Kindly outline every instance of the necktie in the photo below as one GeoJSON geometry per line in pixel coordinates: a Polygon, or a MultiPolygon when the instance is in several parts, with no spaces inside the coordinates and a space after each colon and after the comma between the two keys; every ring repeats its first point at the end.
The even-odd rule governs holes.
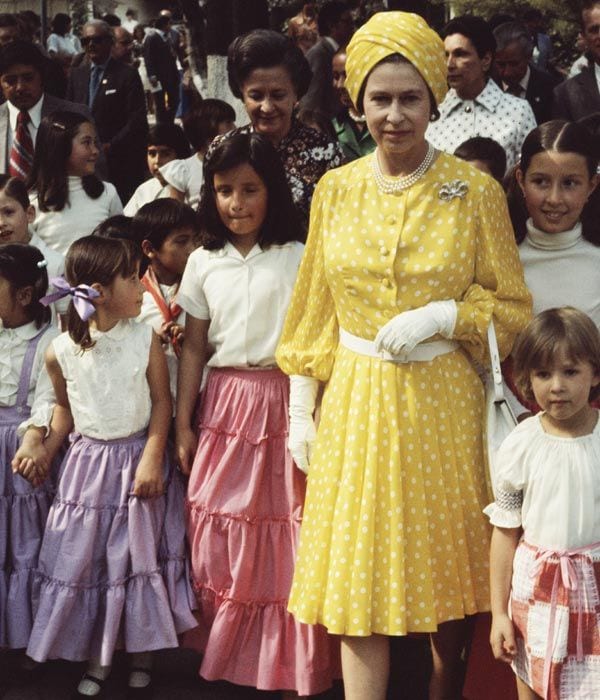
{"type": "Polygon", "coordinates": [[[517,97],[522,97],[523,89],[520,84],[516,83],[518,84],[511,84],[507,87],[506,92],[517,97]]]}
{"type": "Polygon", "coordinates": [[[89,100],[88,105],[91,109],[99,85],[100,79],[102,72],[102,66],[92,65],[91,70],[89,88],[89,100]]]}
{"type": "Polygon", "coordinates": [[[28,127],[30,119],[28,112],[22,109],[17,116],[17,122],[9,159],[9,171],[11,176],[26,180],[31,172],[33,161],[34,149],[33,142],[28,127]]]}

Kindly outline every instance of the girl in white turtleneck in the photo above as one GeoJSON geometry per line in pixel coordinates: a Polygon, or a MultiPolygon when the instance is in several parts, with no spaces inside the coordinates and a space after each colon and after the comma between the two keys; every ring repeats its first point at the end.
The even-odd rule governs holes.
{"type": "MultiPolygon", "coordinates": [[[[509,207],[524,270],[526,283],[532,293],[534,314],[556,307],[572,306],[586,313],[600,328],[600,188],[596,189],[599,178],[597,173],[600,151],[596,136],[579,123],[555,120],[541,125],[529,133],[523,144],[520,162],[515,171],[514,180],[509,187],[509,207]]],[[[523,400],[525,408],[516,406],[518,415],[535,407],[523,400]]]]}
{"type": "Polygon", "coordinates": [[[36,211],[33,229],[48,246],[65,255],[72,242],[91,233],[96,226],[110,216],[122,213],[122,205],[114,186],[97,178],[95,172],[99,149],[95,127],[85,116],[73,112],[62,111],[53,113],[42,120],[37,135],[34,162],[29,184],[32,194],[32,203],[36,211]]]}

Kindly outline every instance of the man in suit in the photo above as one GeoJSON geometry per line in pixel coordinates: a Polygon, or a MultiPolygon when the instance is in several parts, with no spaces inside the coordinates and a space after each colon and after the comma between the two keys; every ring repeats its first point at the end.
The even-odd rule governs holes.
{"type": "Polygon", "coordinates": [[[30,174],[39,124],[42,118],[56,111],[72,111],[83,114],[93,122],[92,115],[86,106],[63,100],[45,92],[46,67],[48,60],[32,42],[18,39],[0,47],[0,85],[6,101],[0,107],[0,172],[8,172],[24,179],[30,174]],[[19,139],[18,132],[20,128],[24,129],[21,156],[18,162],[13,156],[19,139]]]}
{"type": "Polygon", "coordinates": [[[332,60],[335,53],[341,48],[345,47],[352,35],[354,28],[351,12],[347,5],[342,2],[333,1],[324,3],[318,13],[317,24],[320,37],[319,41],[307,51],[306,56],[312,71],[313,75],[309,88],[300,103],[301,108],[315,110],[320,112],[330,119],[336,115],[340,108],[333,86],[333,79],[332,60]]]}
{"type": "Polygon", "coordinates": [[[600,65],[600,0],[584,0],[581,13],[581,33],[586,45],[590,62],[588,67],[584,67],[580,73],[557,86],[554,92],[554,117],[574,121],[600,111],[600,92],[595,68],[600,65]]]}
{"type": "Polygon", "coordinates": [[[532,64],[533,44],[529,31],[525,26],[518,22],[511,21],[500,25],[493,31],[497,46],[495,55],[494,64],[499,80],[500,87],[505,91],[527,100],[531,106],[538,124],[548,121],[552,118],[553,93],[556,82],[550,75],[538,69],[532,64]]]}
{"type": "Polygon", "coordinates": [[[71,71],[66,97],[75,102],[88,105],[93,115],[102,149],[107,159],[109,178],[116,188],[123,202],[127,202],[137,187],[145,178],[145,159],[147,124],[144,90],[137,70],[124,62],[110,57],[115,41],[110,26],[101,20],[92,20],[83,26],[81,42],[86,52],[87,60],[71,71]]]}
{"type": "Polygon", "coordinates": [[[161,15],[155,21],[155,30],[149,33],[146,37],[143,44],[143,54],[148,77],[154,89],[161,88],[153,92],[155,100],[157,122],[173,123],[179,101],[179,74],[173,47],[170,42],[171,18],[166,15],[161,15]]]}

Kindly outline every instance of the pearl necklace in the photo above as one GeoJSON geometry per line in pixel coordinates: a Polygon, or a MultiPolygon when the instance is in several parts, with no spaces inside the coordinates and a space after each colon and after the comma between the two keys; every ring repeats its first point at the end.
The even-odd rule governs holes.
{"type": "Polygon", "coordinates": [[[413,185],[422,177],[432,164],[437,150],[430,144],[428,144],[428,150],[421,164],[409,175],[392,180],[386,177],[381,170],[379,162],[377,149],[374,153],[372,160],[372,167],[375,181],[379,190],[386,194],[391,194],[402,191],[409,188],[413,185]]]}

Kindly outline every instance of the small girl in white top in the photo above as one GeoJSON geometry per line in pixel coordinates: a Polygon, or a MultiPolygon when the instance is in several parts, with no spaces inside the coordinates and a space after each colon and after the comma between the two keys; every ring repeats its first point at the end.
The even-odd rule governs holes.
{"type": "Polygon", "coordinates": [[[172,161],[160,169],[161,175],[170,186],[170,196],[186,203],[194,208],[198,205],[203,179],[202,171],[204,155],[213,139],[218,135],[224,134],[235,128],[235,111],[229,104],[221,100],[208,98],[202,101],[199,105],[184,116],[182,121],[185,134],[192,146],[194,153],[191,157],[172,161]]]}
{"type": "Polygon", "coordinates": [[[183,472],[191,473],[188,490],[188,535],[191,547],[193,584],[199,607],[199,636],[189,640],[203,653],[200,675],[211,680],[221,679],[266,690],[284,690],[309,695],[321,692],[331,684],[336,646],[322,627],[296,623],[287,608],[304,497],[305,477],[295,466],[286,448],[289,385],[287,377],[275,366],[275,351],[304,247],[297,240],[303,235],[281,163],[270,143],[258,134],[239,134],[223,140],[205,164],[205,187],[199,213],[203,225],[202,246],[190,255],[179,290],[178,301],[186,313],[185,339],[180,360],[176,417],[176,449],[183,472]],[[208,362],[209,374],[197,417],[195,410],[208,342],[215,348],[208,362]]]}
{"type": "MultiPolygon", "coordinates": [[[[600,192],[597,172],[600,156],[600,145],[597,137],[581,124],[555,120],[541,125],[529,133],[523,144],[520,161],[509,187],[509,209],[517,240],[526,283],[532,295],[534,315],[548,308],[569,305],[584,311],[600,328],[600,192]]],[[[538,408],[518,395],[523,405],[512,404],[517,415],[538,408]]],[[[505,375],[514,391],[510,368],[505,365],[505,375]]]]}
{"type": "Polygon", "coordinates": [[[47,290],[48,282],[45,261],[40,251],[29,245],[7,244],[0,247],[0,530],[0,576],[4,580],[0,590],[0,648],[24,649],[28,644],[32,621],[32,597],[34,574],[46,519],[53,495],[50,481],[40,485],[49,467],[44,450],[34,452],[40,464],[40,472],[33,485],[12,471],[11,464],[19,444],[18,430],[32,426],[43,435],[50,422],[55,395],[44,365],[44,352],[58,331],[50,326],[50,311],[39,302],[47,290]]]}
{"type": "Polygon", "coordinates": [[[598,411],[588,403],[600,394],[600,333],[592,320],[579,310],[567,307],[547,310],[537,316],[519,338],[513,352],[516,382],[525,396],[536,401],[542,412],[521,422],[500,447],[495,485],[496,501],[485,509],[494,527],[491,547],[492,647],[495,657],[514,665],[521,700],[543,697],[550,700],[600,697],[600,629],[598,607],[600,584],[600,427],[598,411]]]}
{"type": "Polygon", "coordinates": [[[73,241],[87,235],[102,221],[112,215],[122,213],[122,205],[114,186],[110,183],[99,180],[94,173],[99,153],[96,130],[93,124],[82,115],[74,112],[58,111],[42,119],[37,137],[33,167],[29,184],[33,191],[32,204],[35,208],[36,214],[33,226],[34,230],[46,244],[64,255],[73,241]]]}
{"type": "MultiPolygon", "coordinates": [[[[67,332],[59,336],[48,349],[46,364],[55,389],[57,401],[47,439],[43,442],[50,455],[74,427],[76,434],[62,464],[56,496],[48,518],[37,571],[37,608],[27,652],[35,661],[57,658],[90,663],[77,691],[80,697],[100,695],[117,644],[133,655],[128,686],[137,689],[150,687],[151,650],[178,646],[177,635],[195,626],[185,563],[183,508],[183,488],[164,451],[171,418],[171,405],[165,356],[151,328],[134,320],[141,308],[143,289],[138,276],[140,258],[137,246],[131,241],[88,236],[75,241],[66,257],[66,280],[54,280],[58,293],[71,296],[67,332]]],[[[26,475],[30,454],[20,449],[15,466],[26,475]]]]}

